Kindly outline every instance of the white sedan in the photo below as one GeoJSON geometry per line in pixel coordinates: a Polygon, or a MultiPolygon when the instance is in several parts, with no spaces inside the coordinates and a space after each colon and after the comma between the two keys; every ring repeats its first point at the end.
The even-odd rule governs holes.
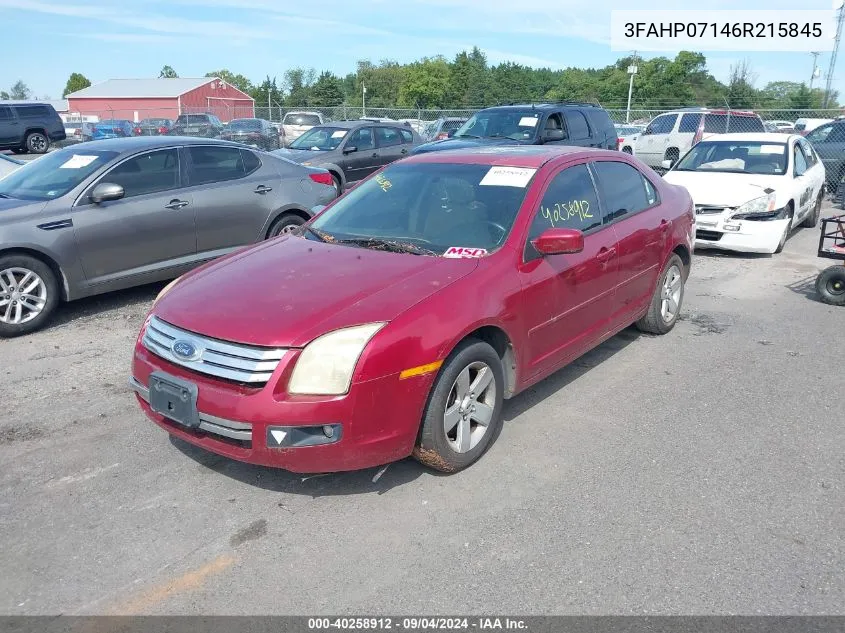
{"type": "MultiPolygon", "coordinates": [[[[687,188],[694,202],[696,211],[696,249],[715,249],[754,253],[779,253],[795,226],[814,227],[818,222],[824,190],[825,170],[821,160],[808,141],[799,135],[751,133],[716,135],[693,146],[664,176],[666,181],[687,188]]],[[[663,168],[670,168],[668,161],[664,161],[663,168]]]]}

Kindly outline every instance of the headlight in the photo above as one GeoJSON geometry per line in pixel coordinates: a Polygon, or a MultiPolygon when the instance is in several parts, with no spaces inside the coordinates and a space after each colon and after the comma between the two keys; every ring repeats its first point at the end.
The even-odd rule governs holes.
{"type": "Polygon", "coordinates": [[[153,303],[153,307],[180,281],[181,277],[180,277],[173,280],[164,287],[158,294],[153,303]]]}
{"type": "Polygon", "coordinates": [[[288,386],[288,393],[314,395],[342,395],[348,391],[356,364],[365,347],[372,338],[386,323],[381,322],[345,328],[328,333],[316,339],[307,345],[298,359],[288,386]]]}
{"type": "Polygon", "coordinates": [[[776,199],[776,195],[773,191],[772,193],[765,195],[747,202],[736,209],[732,217],[735,219],[741,219],[748,216],[771,213],[775,209],[776,199]]]}

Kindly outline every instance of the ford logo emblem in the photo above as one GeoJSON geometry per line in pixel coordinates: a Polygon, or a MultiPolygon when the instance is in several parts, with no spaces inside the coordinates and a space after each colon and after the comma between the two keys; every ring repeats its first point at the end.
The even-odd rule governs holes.
{"type": "Polygon", "coordinates": [[[198,359],[201,355],[201,350],[191,342],[187,340],[175,340],[171,347],[172,354],[181,360],[190,361],[198,359]]]}

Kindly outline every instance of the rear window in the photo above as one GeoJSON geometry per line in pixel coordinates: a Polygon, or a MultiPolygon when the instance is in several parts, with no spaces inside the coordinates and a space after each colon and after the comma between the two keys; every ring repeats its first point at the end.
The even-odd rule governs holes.
{"type": "Polygon", "coordinates": [[[704,119],[704,132],[717,134],[743,132],[766,132],[762,122],[758,117],[745,115],[712,114],[708,113],[704,119]]]}
{"type": "Polygon", "coordinates": [[[283,120],[283,124],[288,125],[316,126],[321,124],[320,117],[316,115],[302,114],[287,114],[283,120]]]}
{"type": "Polygon", "coordinates": [[[247,130],[259,130],[262,128],[260,120],[256,119],[243,119],[231,121],[228,125],[229,129],[238,130],[238,129],[247,130]]]}
{"type": "Polygon", "coordinates": [[[15,106],[19,117],[24,118],[44,117],[51,116],[52,112],[51,107],[44,105],[29,105],[25,106],[15,106]]]}
{"type": "Polygon", "coordinates": [[[210,117],[207,115],[180,115],[177,119],[177,123],[192,124],[202,124],[210,122],[210,117]]]}

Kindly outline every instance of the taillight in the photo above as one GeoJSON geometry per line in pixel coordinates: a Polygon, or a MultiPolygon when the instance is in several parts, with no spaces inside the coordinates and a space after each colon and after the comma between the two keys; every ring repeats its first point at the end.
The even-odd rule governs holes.
{"type": "Polygon", "coordinates": [[[621,149],[621,147],[624,141],[624,138],[617,138],[617,149],[621,149]]]}
{"type": "Polygon", "coordinates": [[[441,132],[436,136],[435,140],[440,140],[447,139],[448,137],[448,133],[441,132]]]}
{"type": "Polygon", "coordinates": [[[82,134],[82,132],[80,128],[78,128],[74,130],[74,136],[81,136],[82,134]]]}
{"type": "Polygon", "coordinates": [[[313,172],[309,174],[309,178],[316,183],[325,185],[330,186],[334,186],[334,181],[330,173],[326,171],[327,172],[313,172]]]}
{"type": "Polygon", "coordinates": [[[166,127],[163,126],[158,128],[158,133],[161,134],[166,134],[168,130],[166,127]]]}
{"type": "Polygon", "coordinates": [[[142,134],[142,130],[140,127],[136,127],[134,130],[135,135],[140,135],[142,134]]]}

